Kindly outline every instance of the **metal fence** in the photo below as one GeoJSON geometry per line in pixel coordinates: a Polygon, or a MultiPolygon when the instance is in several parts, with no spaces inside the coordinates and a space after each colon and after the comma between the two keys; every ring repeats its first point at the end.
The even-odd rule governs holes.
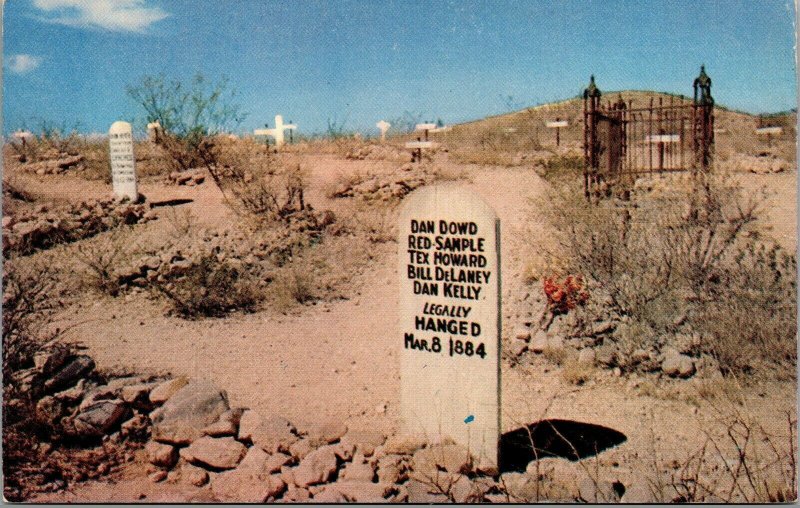
{"type": "Polygon", "coordinates": [[[584,190],[587,198],[604,194],[615,188],[625,189],[641,176],[657,173],[681,171],[708,171],[712,161],[714,137],[714,101],[711,95],[711,80],[701,65],[700,75],[694,80],[694,99],[671,96],[665,102],[664,97],[650,98],[648,104],[640,106],[631,99],[625,101],[620,94],[615,102],[602,103],[602,92],[597,88],[593,75],[584,93],[584,190]]]}

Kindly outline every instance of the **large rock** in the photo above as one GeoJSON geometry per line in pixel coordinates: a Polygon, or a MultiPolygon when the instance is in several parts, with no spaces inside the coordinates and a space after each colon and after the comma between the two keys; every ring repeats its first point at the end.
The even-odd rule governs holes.
{"type": "Polygon", "coordinates": [[[284,418],[277,416],[262,418],[255,411],[247,410],[242,414],[240,421],[238,439],[245,442],[251,442],[268,453],[288,452],[291,445],[299,439],[292,424],[284,418]]]}
{"type": "Polygon", "coordinates": [[[47,381],[45,383],[44,387],[48,392],[57,391],[74,385],[78,379],[90,373],[95,367],[95,363],[91,357],[84,355],[79,355],[69,362],[47,381]]]}
{"type": "Polygon", "coordinates": [[[543,330],[539,330],[530,341],[529,349],[535,353],[543,353],[548,346],[548,338],[547,333],[543,330]]]}
{"type": "Polygon", "coordinates": [[[263,503],[269,499],[277,496],[285,491],[286,485],[277,475],[263,476],[255,475],[248,471],[235,470],[223,472],[215,476],[211,482],[211,490],[218,499],[223,502],[256,503],[263,503]]]}
{"type": "Polygon", "coordinates": [[[181,445],[189,444],[200,436],[203,428],[216,421],[220,415],[229,409],[227,394],[208,380],[197,380],[189,383],[179,390],[160,408],[151,413],[151,419],[153,423],[153,438],[160,442],[181,445]]]}
{"type": "Polygon", "coordinates": [[[129,413],[129,409],[123,401],[116,399],[98,401],[91,405],[80,411],[74,420],[74,427],[78,435],[89,437],[93,436],[98,437],[105,435],[118,423],[122,421],[129,413]]]}
{"type": "Polygon", "coordinates": [[[307,455],[293,471],[293,477],[295,485],[299,487],[306,487],[326,482],[329,480],[337,468],[337,458],[332,446],[325,446],[314,451],[307,455]]]}
{"type": "Polygon", "coordinates": [[[180,450],[180,456],[191,463],[205,465],[217,469],[232,469],[236,467],[246,454],[247,448],[241,443],[231,437],[213,438],[208,436],[204,436],[196,440],[188,447],[180,450]]]}
{"type": "Polygon", "coordinates": [[[189,380],[185,377],[180,377],[171,379],[164,382],[152,389],[149,395],[150,402],[157,404],[161,404],[167,401],[168,399],[182,388],[188,384],[189,380]]]}

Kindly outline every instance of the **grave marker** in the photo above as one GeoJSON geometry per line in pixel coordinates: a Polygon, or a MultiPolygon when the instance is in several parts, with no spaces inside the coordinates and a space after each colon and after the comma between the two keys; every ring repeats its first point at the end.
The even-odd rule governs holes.
{"type": "Polygon", "coordinates": [[[493,210],[476,194],[454,185],[439,185],[418,190],[407,197],[400,215],[399,230],[400,319],[397,339],[401,352],[401,414],[403,432],[435,442],[447,437],[467,448],[479,464],[497,466],[500,423],[500,286],[499,219],[493,210]]]}
{"type": "Polygon", "coordinates": [[[563,128],[568,127],[568,120],[561,120],[557,117],[555,121],[547,121],[545,124],[547,128],[556,128],[556,142],[557,146],[560,146],[560,129],[563,128]]]}
{"type": "Polygon", "coordinates": [[[148,140],[153,143],[158,142],[160,132],[162,128],[159,121],[157,120],[147,124],[147,132],[148,140]]]}
{"type": "Polygon", "coordinates": [[[295,130],[297,126],[290,123],[284,125],[282,115],[275,115],[275,128],[271,129],[268,128],[264,129],[258,129],[254,130],[254,135],[259,136],[270,136],[274,138],[276,147],[282,147],[285,143],[285,139],[284,130],[290,130],[290,140],[291,138],[291,131],[295,130]]]}
{"type": "Polygon", "coordinates": [[[386,133],[391,126],[391,124],[390,123],[385,121],[386,120],[380,120],[376,125],[376,127],[380,130],[381,136],[381,142],[384,142],[386,133]]]}
{"type": "Polygon", "coordinates": [[[112,124],[109,130],[109,145],[113,192],[117,198],[127,198],[134,202],[138,200],[138,194],[135,170],[135,161],[133,147],[132,129],[131,124],[123,121],[117,121],[112,124]]]}

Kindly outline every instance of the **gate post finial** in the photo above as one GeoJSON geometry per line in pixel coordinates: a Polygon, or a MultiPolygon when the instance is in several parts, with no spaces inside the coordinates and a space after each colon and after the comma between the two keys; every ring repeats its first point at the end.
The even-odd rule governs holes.
{"type": "Polygon", "coordinates": [[[712,83],[710,77],[706,74],[704,65],[701,64],[700,73],[693,83],[694,91],[694,100],[696,104],[706,106],[711,106],[714,104],[714,100],[711,94],[711,85],[712,83]]]}
{"type": "Polygon", "coordinates": [[[600,98],[601,94],[600,90],[596,87],[594,75],[590,75],[590,82],[588,86],[584,91],[584,98],[596,98],[594,97],[600,98]]]}

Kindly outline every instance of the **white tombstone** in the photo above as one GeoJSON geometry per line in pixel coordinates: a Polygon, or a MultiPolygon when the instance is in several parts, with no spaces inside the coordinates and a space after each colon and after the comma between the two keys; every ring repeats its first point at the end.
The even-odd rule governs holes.
{"type": "Polygon", "coordinates": [[[499,219],[490,206],[472,192],[452,184],[426,187],[406,197],[399,221],[400,320],[397,338],[401,361],[401,415],[403,433],[436,442],[448,437],[468,449],[478,464],[498,466],[498,448],[500,425],[500,298],[499,219]]]}
{"type": "Polygon", "coordinates": [[[133,149],[132,124],[122,121],[117,121],[112,124],[109,130],[110,161],[111,167],[113,191],[117,198],[127,198],[134,202],[138,199],[138,194],[135,170],[135,162],[133,149]]]}
{"type": "Polygon", "coordinates": [[[381,142],[384,142],[386,133],[392,125],[390,123],[384,120],[380,120],[376,125],[376,127],[380,130],[381,136],[381,142]]]}
{"type": "Polygon", "coordinates": [[[282,115],[275,115],[275,127],[271,129],[257,129],[253,131],[256,136],[270,136],[274,138],[276,147],[282,147],[285,143],[284,130],[295,130],[297,125],[289,124],[284,124],[283,121],[282,115]]]}

